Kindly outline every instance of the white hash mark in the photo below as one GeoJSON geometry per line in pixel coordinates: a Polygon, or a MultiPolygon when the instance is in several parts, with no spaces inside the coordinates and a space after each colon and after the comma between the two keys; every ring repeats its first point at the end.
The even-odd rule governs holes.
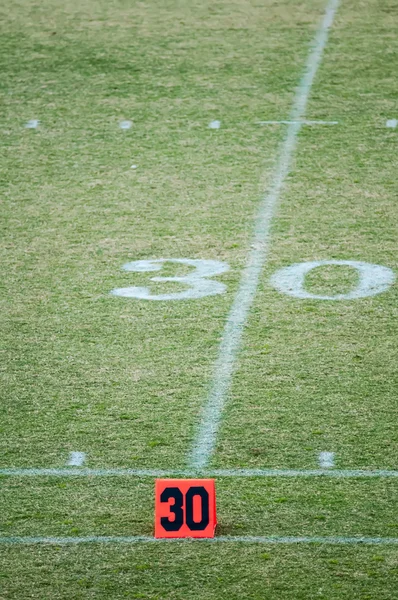
{"type": "Polygon", "coordinates": [[[128,120],[124,120],[119,123],[119,127],[124,130],[130,129],[132,126],[132,122],[128,120]]]}
{"type": "Polygon", "coordinates": [[[319,455],[319,463],[320,467],[325,468],[330,468],[334,466],[334,456],[335,456],[334,452],[322,451],[319,455]]]}
{"type": "Polygon", "coordinates": [[[70,454],[69,460],[67,464],[69,465],[67,466],[80,466],[84,463],[86,456],[85,452],[73,451],[70,454]]]}

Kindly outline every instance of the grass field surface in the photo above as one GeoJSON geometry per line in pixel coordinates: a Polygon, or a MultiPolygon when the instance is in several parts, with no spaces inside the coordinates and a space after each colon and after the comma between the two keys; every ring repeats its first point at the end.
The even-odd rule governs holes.
{"type": "Polygon", "coordinates": [[[2,137],[1,228],[2,300],[1,308],[0,501],[0,599],[141,598],[151,599],[390,600],[398,597],[397,284],[397,117],[396,80],[398,3],[394,0],[222,0],[84,1],[21,0],[1,6],[1,133],[2,137]],[[173,474],[216,476],[218,518],[216,541],[153,541],[154,478],[173,474]],[[288,266],[327,260],[300,281],[309,299],[297,296],[297,280],[286,294],[277,285],[288,266]],[[359,265],[377,265],[371,284],[356,298],[346,298],[364,282],[359,265]],[[200,297],[184,298],[189,290],[202,290],[200,297]],[[387,282],[373,293],[383,272],[387,282]],[[111,291],[134,287],[122,296],[111,291]],[[195,278],[206,266],[214,271],[195,278]]]}

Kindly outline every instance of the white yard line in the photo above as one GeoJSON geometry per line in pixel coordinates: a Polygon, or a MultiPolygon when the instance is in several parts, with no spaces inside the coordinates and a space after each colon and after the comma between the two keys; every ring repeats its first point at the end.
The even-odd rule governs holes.
{"type": "Polygon", "coordinates": [[[179,538],[156,538],[148,536],[94,536],[74,537],[30,536],[22,537],[17,536],[7,537],[0,537],[0,544],[17,545],[36,545],[40,544],[55,545],[71,545],[95,543],[106,544],[126,544],[149,543],[196,543],[200,542],[217,543],[243,543],[266,544],[303,544],[348,545],[398,545],[398,538],[331,536],[327,537],[317,536],[221,536],[211,538],[187,538],[183,539],[179,538]]]}
{"type": "Polygon", "coordinates": [[[75,468],[65,467],[63,468],[0,468],[0,476],[19,477],[77,477],[95,476],[102,477],[149,477],[153,478],[182,477],[194,478],[201,477],[284,477],[298,478],[303,477],[350,478],[398,478],[398,470],[378,469],[379,470],[351,469],[346,470],[329,468],[308,470],[300,469],[204,469],[176,469],[172,470],[160,469],[99,468],[89,468],[83,467],[75,468]]]}
{"type": "Polygon", "coordinates": [[[190,459],[191,467],[202,468],[208,464],[213,454],[223,410],[229,390],[244,327],[257,290],[260,275],[266,261],[271,224],[285,180],[290,170],[292,159],[297,142],[297,136],[302,126],[308,100],[311,90],[327,41],[329,32],[340,0],[329,0],[324,17],[317,31],[306,65],[304,73],[297,89],[287,128],[286,137],[281,147],[275,171],[271,180],[270,188],[262,200],[256,220],[253,239],[246,266],[242,274],[240,285],[228,317],[218,355],[211,389],[207,403],[203,411],[198,431],[194,441],[190,459]]]}

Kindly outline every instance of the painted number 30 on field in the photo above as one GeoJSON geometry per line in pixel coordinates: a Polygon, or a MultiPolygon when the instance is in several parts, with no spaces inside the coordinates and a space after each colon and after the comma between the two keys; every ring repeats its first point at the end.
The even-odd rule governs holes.
{"type": "MultiPolygon", "coordinates": [[[[359,261],[341,260],[323,260],[295,264],[281,269],[272,276],[270,281],[272,286],[282,293],[301,299],[334,300],[348,300],[362,298],[375,295],[385,291],[395,282],[395,276],[391,268],[359,261]],[[346,293],[333,295],[319,295],[311,293],[305,290],[305,277],[313,269],[329,265],[333,265],[349,267],[357,271],[358,277],[358,283],[353,289],[346,293]]],[[[167,259],[139,260],[127,263],[122,267],[124,271],[140,273],[161,271],[166,263],[175,263],[191,267],[191,271],[186,275],[170,277],[160,276],[150,277],[150,281],[158,283],[173,282],[184,285],[186,289],[174,293],[152,294],[149,287],[139,287],[135,286],[112,289],[111,294],[121,297],[162,301],[195,299],[225,293],[226,285],[211,278],[226,272],[230,269],[228,264],[220,261],[199,259],[179,259],[171,258],[167,259]]]]}

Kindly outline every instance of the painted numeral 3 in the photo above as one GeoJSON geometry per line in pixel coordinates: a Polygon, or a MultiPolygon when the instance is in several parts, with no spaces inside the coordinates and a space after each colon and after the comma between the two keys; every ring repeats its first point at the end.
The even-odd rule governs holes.
{"type": "Polygon", "coordinates": [[[129,287],[112,289],[111,294],[117,296],[149,300],[178,300],[195,299],[207,296],[221,294],[225,292],[226,288],[225,284],[208,278],[224,273],[229,270],[229,266],[225,263],[213,260],[193,259],[156,259],[152,260],[140,260],[127,263],[122,267],[124,271],[133,272],[150,272],[161,271],[165,262],[177,263],[194,267],[193,271],[184,276],[166,277],[158,276],[149,278],[152,282],[176,282],[189,287],[181,292],[153,295],[148,287],[129,287]]]}

